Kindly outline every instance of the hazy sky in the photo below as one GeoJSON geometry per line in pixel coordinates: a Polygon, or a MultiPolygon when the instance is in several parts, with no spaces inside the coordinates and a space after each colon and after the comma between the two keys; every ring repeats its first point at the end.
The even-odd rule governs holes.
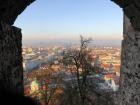
{"type": "Polygon", "coordinates": [[[19,27],[22,28],[23,38],[24,42],[26,40],[45,40],[50,39],[48,40],[59,39],[73,39],[78,38],[80,34],[87,36],[91,36],[93,39],[98,40],[120,40],[122,39],[122,35],[123,17],[122,10],[115,4],[109,0],[37,0],[31,5],[19,16],[14,25],[19,27]]]}

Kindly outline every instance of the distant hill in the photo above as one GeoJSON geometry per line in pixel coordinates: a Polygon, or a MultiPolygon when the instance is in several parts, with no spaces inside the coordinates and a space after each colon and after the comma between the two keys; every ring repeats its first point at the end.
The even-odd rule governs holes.
{"type": "MultiPolygon", "coordinates": [[[[48,40],[44,41],[45,40],[41,41],[32,41],[30,40],[26,41],[28,40],[23,40],[23,45],[32,46],[66,46],[64,47],[68,46],[79,45],[79,40],[56,40],[52,41],[48,40]]],[[[108,46],[106,47],[121,47],[121,40],[93,40],[90,44],[90,46],[95,46],[104,47],[108,46]]]]}

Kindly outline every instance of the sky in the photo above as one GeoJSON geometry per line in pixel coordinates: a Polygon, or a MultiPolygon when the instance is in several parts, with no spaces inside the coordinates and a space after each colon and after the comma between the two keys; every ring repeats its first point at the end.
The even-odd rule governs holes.
{"type": "Polygon", "coordinates": [[[104,41],[104,43],[110,41],[109,44],[116,43],[120,43],[121,39],[122,39],[123,21],[123,13],[121,9],[121,8],[109,0],[36,0],[35,2],[28,7],[26,9],[21,15],[19,15],[14,25],[22,29],[23,37],[23,43],[26,42],[40,41],[40,42],[59,40],[74,40],[78,39],[80,35],[82,35],[86,37],[92,37],[95,41],[96,42],[104,41]]]}

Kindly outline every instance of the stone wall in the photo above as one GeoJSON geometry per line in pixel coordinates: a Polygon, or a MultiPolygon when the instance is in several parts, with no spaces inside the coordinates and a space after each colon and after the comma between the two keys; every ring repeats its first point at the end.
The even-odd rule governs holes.
{"type": "Polygon", "coordinates": [[[0,88],[2,88],[8,91],[8,90],[12,92],[17,93],[23,94],[23,76],[22,59],[22,38],[21,29],[15,27],[10,25],[13,25],[16,19],[26,8],[29,5],[36,0],[0,0],[0,88]]]}
{"type": "Polygon", "coordinates": [[[140,54],[139,56],[140,52],[140,0],[111,0],[118,4],[123,10],[125,15],[124,18],[124,29],[123,36],[124,38],[122,42],[122,47],[121,64],[121,76],[119,92],[117,99],[117,105],[140,105],[140,54]]]}
{"type": "Polygon", "coordinates": [[[131,25],[130,21],[125,15],[124,18],[124,34],[123,36],[124,38],[122,42],[122,47],[121,64],[121,76],[120,85],[118,101],[119,102],[118,105],[140,105],[140,54],[140,32],[135,30],[131,25]]]}
{"type": "Polygon", "coordinates": [[[21,42],[22,38],[21,29],[9,25],[4,23],[5,22],[0,21],[0,88],[1,88],[17,93],[23,93],[23,76],[22,59],[22,44],[21,42]]]}

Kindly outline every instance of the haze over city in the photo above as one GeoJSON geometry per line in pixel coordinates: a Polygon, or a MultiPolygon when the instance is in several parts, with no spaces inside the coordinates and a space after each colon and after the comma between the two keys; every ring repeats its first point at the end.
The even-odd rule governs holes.
{"type": "Polygon", "coordinates": [[[28,45],[40,45],[61,44],[65,44],[66,42],[70,43],[72,42],[76,42],[79,40],[79,36],[82,35],[86,37],[92,37],[94,46],[95,45],[115,46],[119,46],[121,45],[122,35],[123,17],[122,10],[112,2],[110,2],[110,0],[58,0],[39,0],[35,2],[29,7],[19,16],[14,25],[19,27],[23,29],[22,31],[23,35],[23,44],[28,45]]]}

